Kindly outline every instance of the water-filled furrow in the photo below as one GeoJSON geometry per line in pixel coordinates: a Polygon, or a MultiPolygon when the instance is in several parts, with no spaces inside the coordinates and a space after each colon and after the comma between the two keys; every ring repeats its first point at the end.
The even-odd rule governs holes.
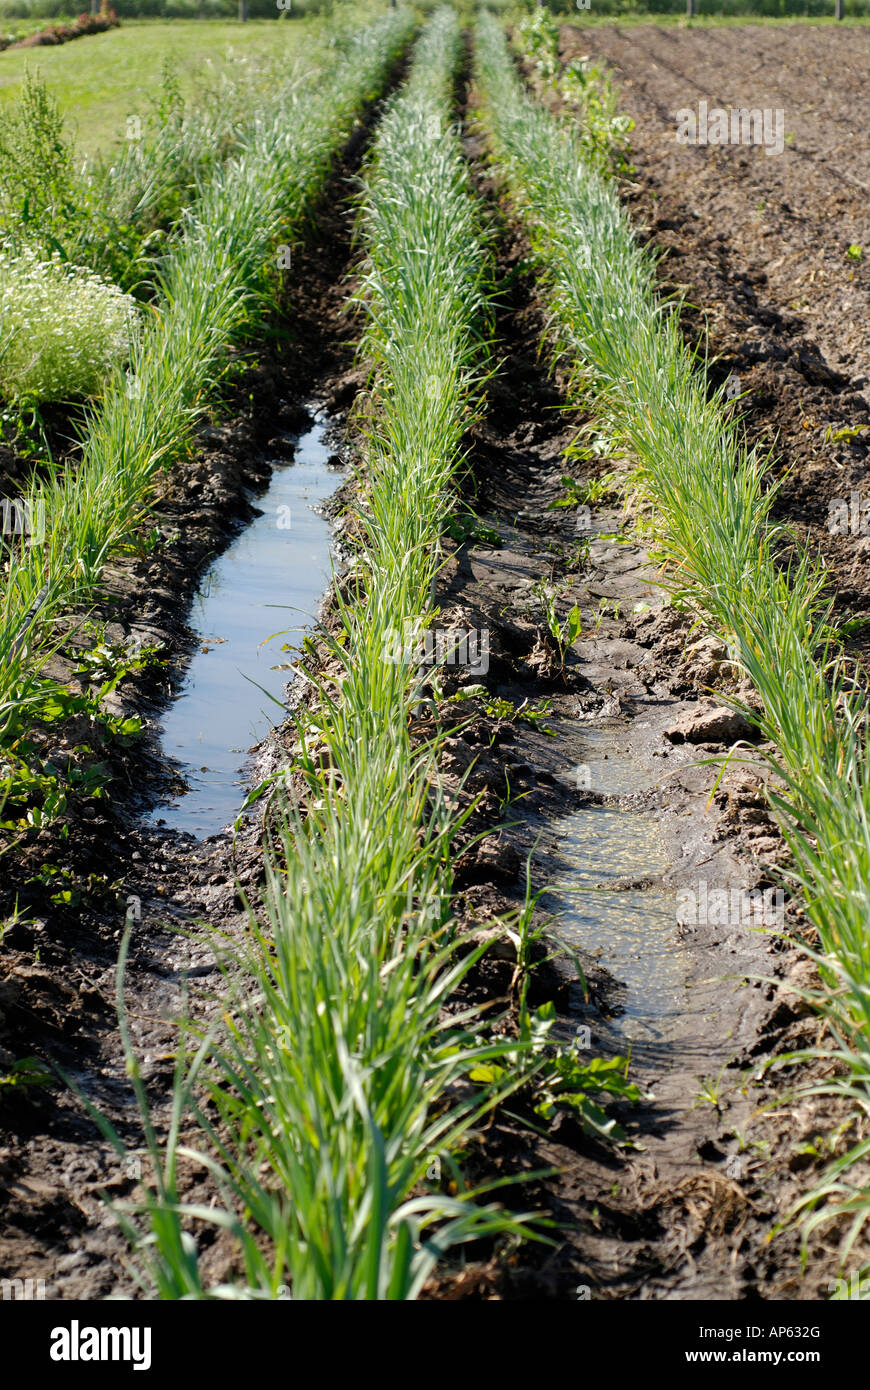
{"type": "Polygon", "coordinates": [[[256,500],[260,513],[206,571],[195,595],[190,621],[200,640],[181,687],[162,719],[162,749],[167,759],[178,765],[189,789],[153,810],[151,819],[159,825],[205,838],[232,823],[245,796],[247,754],[286,713],[286,690],[294,649],[316,618],[318,606],[330,580],[330,526],[315,508],[335,492],[341,478],[327,461],[332,451],[323,440],[330,422],[318,416],[312,428],[298,440],[292,462],[275,466],[267,491],[256,500]]]}
{"type": "Polygon", "coordinates": [[[558,916],[558,930],[568,944],[593,956],[625,989],[618,998],[623,1011],[612,1020],[616,1031],[632,1041],[663,1042],[689,1010],[683,951],[678,936],[675,890],[665,882],[671,865],[651,814],[620,806],[620,798],[650,787],[655,778],[620,743],[618,728],[583,731],[584,762],[575,771],[575,780],[587,791],[614,799],[607,803],[589,802],[545,829],[534,859],[541,876],[553,886],[543,904],[558,916]]]}

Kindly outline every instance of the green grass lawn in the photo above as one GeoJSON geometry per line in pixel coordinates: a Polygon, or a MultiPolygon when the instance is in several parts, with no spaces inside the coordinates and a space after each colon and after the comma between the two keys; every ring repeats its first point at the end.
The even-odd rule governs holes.
{"type": "Polygon", "coordinates": [[[104,152],[125,138],[127,115],[147,112],[148,97],[158,89],[164,57],[173,63],[185,95],[193,90],[195,83],[228,62],[228,56],[292,57],[303,52],[318,26],[314,20],[257,20],[241,24],[236,21],[126,21],[119,29],[82,38],[57,47],[0,52],[0,103],[16,97],[26,66],[38,69],[64,111],[81,151],[93,155],[104,152]]]}

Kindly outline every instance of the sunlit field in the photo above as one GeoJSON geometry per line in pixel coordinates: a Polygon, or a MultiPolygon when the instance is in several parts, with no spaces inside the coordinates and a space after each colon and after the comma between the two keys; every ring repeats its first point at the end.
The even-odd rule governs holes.
{"type": "Polygon", "coordinates": [[[173,1355],[212,1377],[257,1302],[568,1302],[584,1349],[593,1314],[629,1369],[685,1364],[721,1338],[727,1360],[835,1362],[828,1303],[866,1301],[870,1287],[870,223],[867,156],[855,105],[870,80],[867,16],[752,12],[637,14],[600,7],[335,4],[304,16],[143,19],[0,55],[0,1300],[46,1303],[54,1361],[120,1359],[151,1370],[189,1302],[220,1305],[222,1324],[173,1355]],[[101,1341],[96,1309],[119,1322],[101,1341]]]}

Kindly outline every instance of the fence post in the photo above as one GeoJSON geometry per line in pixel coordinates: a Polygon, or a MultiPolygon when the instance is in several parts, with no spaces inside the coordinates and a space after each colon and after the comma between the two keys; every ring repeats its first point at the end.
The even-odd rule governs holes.
{"type": "Polygon", "coordinates": [[[694,17],[694,0],[687,0],[686,9],[686,13],[688,18],[694,17]]]}
{"type": "Polygon", "coordinates": [[[843,0],[835,0],[835,19],[839,21],[843,19],[843,0]]]}
{"type": "Polygon", "coordinates": [[[239,22],[246,22],[248,17],[248,7],[247,0],[239,0],[238,12],[239,22]]]}

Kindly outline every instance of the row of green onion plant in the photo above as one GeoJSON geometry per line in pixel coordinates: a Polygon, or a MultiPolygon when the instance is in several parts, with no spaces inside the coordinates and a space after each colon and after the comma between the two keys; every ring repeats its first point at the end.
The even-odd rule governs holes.
{"type": "Polygon", "coordinates": [[[190,435],[226,365],[229,348],[257,325],[275,288],[282,247],[299,238],[325,184],[334,159],[364,107],[379,94],[414,28],[409,11],[396,9],[361,32],[323,83],[297,100],[295,90],[276,93],[271,109],[258,115],[239,139],[239,152],[215,169],[195,203],[183,213],[178,231],[161,266],[161,297],[134,335],[128,371],[115,371],[102,398],[87,417],[77,464],[34,480],[24,504],[25,515],[45,519],[42,544],[10,545],[6,551],[0,605],[0,742],[15,739],[46,694],[42,669],[52,653],[52,620],[91,593],[108,559],[137,530],[158,485],[160,472],[189,446],[190,435]]]}
{"type": "Polygon", "coordinates": [[[62,242],[65,260],[95,268],[141,298],[153,294],[152,272],[168,231],[211,174],[212,169],[234,153],[256,114],[267,121],[278,95],[290,120],[292,108],[355,48],[357,32],[371,20],[363,5],[349,4],[329,15],[277,27],[272,51],[250,55],[230,49],[198,77],[196,92],[186,97],[174,68],[165,66],[160,87],[148,105],[126,116],[122,147],[77,170],[67,201],[68,216],[56,240],[62,242]]]}
{"type": "Polygon", "coordinates": [[[408,82],[386,108],[367,167],[359,223],[366,254],[360,295],[366,318],[365,349],[373,368],[372,415],[354,504],[357,540],[349,580],[336,591],[332,637],[323,632],[328,665],[309,669],[313,700],[296,714],[298,738],[294,770],[305,790],[270,808],[265,910],[252,911],[243,943],[216,943],[225,973],[221,1024],[205,1035],[176,1079],[176,1117],[195,1114],[202,1136],[195,1150],[177,1145],[180,1117],[163,1149],[150,1137],[157,1179],[146,1208],[125,1218],[143,1264],[145,1284],[163,1298],[246,1297],[322,1300],[414,1299],[442,1251],[474,1237],[520,1233],[524,1222],[465,1186],[453,1156],[479,1120],[525,1073],[506,1065],[500,1085],[482,1088],[472,1083],[474,1069],[518,1053],[517,1043],[492,1038],[475,1009],[444,1008],[481,950],[461,941],[450,918],[451,846],[457,820],[439,787],[435,745],[415,746],[408,728],[418,675],[410,663],[394,659],[394,631],[427,619],[441,516],[483,368],[489,262],[458,136],[450,125],[452,83],[461,53],[461,34],[453,10],[440,10],[423,29],[408,82]],[[235,1239],[237,1268],[222,1284],[207,1283],[191,1227],[196,1218],[223,1226],[235,1239]],[[179,1200],[179,1164],[203,1164],[223,1201],[205,1212],[179,1200]]]}
{"type": "Polygon", "coordinates": [[[477,74],[484,125],[496,171],[513,210],[529,235],[550,310],[555,351],[571,364],[577,398],[604,411],[635,461],[656,519],[660,551],[680,600],[726,641],[735,662],[761,695],[760,731],[776,748],[773,802],[793,857],[790,872],[817,936],[807,949],[818,963],[823,986],[815,1000],[829,1024],[837,1075],[822,1084],[854,1105],[853,1140],[805,1200],[808,1225],[849,1216],[843,1238],[844,1260],[870,1214],[870,1191],[860,1176],[870,1152],[870,769],[866,685],[847,665],[834,624],[822,566],[771,519],[770,458],[745,446],[740,429],[723,408],[723,389],[711,390],[702,364],[682,340],[677,305],[663,303],[656,294],[654,259],[637,242],[614,185],[583,160],[569,126],[530,98],[520,83],[498,23],[485,14],[477,25],[477,74]]]}

